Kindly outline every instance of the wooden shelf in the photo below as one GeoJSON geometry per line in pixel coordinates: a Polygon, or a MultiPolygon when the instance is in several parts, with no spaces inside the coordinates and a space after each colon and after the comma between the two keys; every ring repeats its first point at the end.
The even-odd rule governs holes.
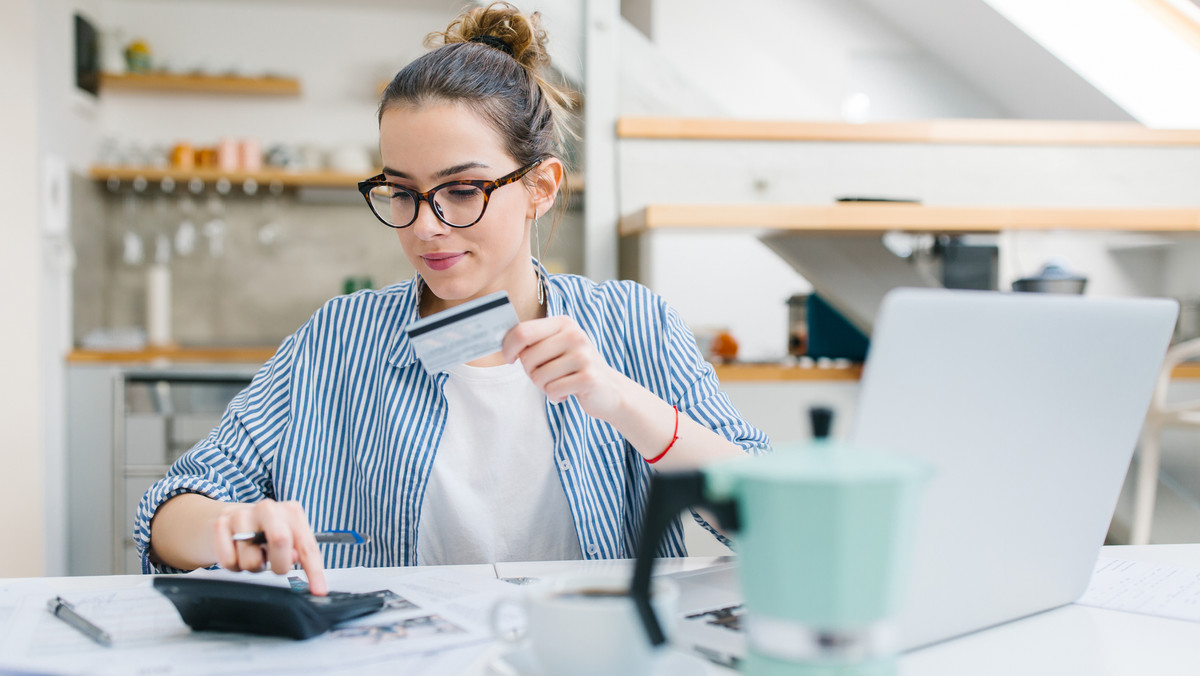
{"type": "Polygon", "coordinates": [[[852,364],[847,366],[813,367],[767,363],[735,363],[731,364],[714,365],[714,369],[721,383],[760,382],[823,381],[856,381],[861,378],[862,364],[852,364]]]}
{"type": "Polygon", "coordinates": [[[762,229],[804,232],[875,232],[898,231],[952,233],[988,233],[1011,230],[1127,231],[1173,233],[1200,233],[1200,208],[1110,208],[986,207],[959,207],[885,203],[846,203],[831,205],[779,205],[757,204],[733,205],[650,205],[621,219],[620,235],[633,235],[652,230],[679,229],[762,229]]]}
{"type": "MultiPolygon", "coordinates": [[[[772,382],[784,382],[807,381],[817,382],[838,381],[857,381],[861,379],[863,368],[861,364],[852,364],[848,366],[822,367],[803,367],[795,365],[777,364],[734,364],[713,366],[721,383],[772,382]]],[[[1184,362],[1172,370],[1172,379],[1200,379],[1200,362],[1184,362]]]]}
{"type": "Polygon", "coordinates": [[[1175,367],[1172,371],[1172,378],[1179,379],[1200,379],[1200,362],[1184,362],[1175,367]]]}
{"type": "MultiPolygon", "coordinates": [[[[120,350],[75,349],[67,355],[66,362],[73,364],[174,362],[201,363],[239,363],[262,364],[274,355],[277,347],[263,346],[244,346],[240,347],[169,347],[120,350]]],[[[861,378],[863,367],[857,363],[844,366],[816,367],[769,363],[735,363],[713,365],[721,383],[785,382],[806,381],[818,382],[833,381],[838,382],[857,381],[861,378]]],[[[1185,362],[1174,368],[1172,375],[1174,379],[1200,379],[1200,362],[1185,362]]]]}
{"type": "Polygon", "coordinates": [[[565,176],[565,182],[564,182],[566,193],[571,194],[581,195],[585,192],[586,182],[583,173],[569,172],[565,176]]]}
{"type": "Polygon", "coordinates": [[[185,347],[150,347],[134,350],[111,350],[75,349],[67,355],[66,362],[74,364],[103,363],[136,363],[165,361],[170,362],[215,363],[243,363],[262,364],[273,356],[277,348],[273,347],[215,347],[207,348],[185,347]]]}
{"type": "Polygon", "coordinates": [[[965,144],[998,145],[1136,146],[1200,146],[1200,130],[1173,130],[1151,129],[1137,123],[1117,122],[1011,120],[982,120],[972,119],[866,123],[775,121],[703,118],[627,117],[617,120],[617,137],[625,139],[845,142],[965,144]]]}
{"type": "MultiPolygon", "coordinates": [[[[264,187],[276,181],[287,187],[343,187],[356,188],[358,182],[380,172],[374,169],[369,175],[350,174],[332,171],[298,172],[275,170],[266,170],[255,172],[225,172],[218,169],[188,169],[112,166],[97,165],[89,169],[89,177],[102,182],[114,177],[123,182],[132,181],[139,177],[156,182],[168,177],[180,183],[186,182],[193,178],[198,178],[206,183],[212,183],[224,177],[236,186],[251,178],[264,187]]],[[[582,194],[586,183],[582,174],[572,173],[567,176],[566,187],[569,194],[582,194]]]]}
{"type": "Polygon", "coordinates": [[[139,177],[144,178],[148,181],[159,181],[168,177],[180,182],[186,182],[193,178],[198,178],[206,183],[212,183],[224,177],[236,186],[249,179],[255,180],[263,187],[277,181],[287,187],[356,187],[357,183],[370,176],[329,171],[309,172],[296,172],[277,170],[266,170],[255,172],[226,172],[216,169],[191,169],[187,170],[166,168],[111,166],[93,166],[88,174],[93,180],[103,181],[113,178],[123,181],[131,181],[139,177]]]}
{"type": "Polygon", "coordinates": [[[290,97],[300,96],[301,91],[300,82],[294,78],[223,76],[161,73],[127,74],[103,73],[100,79],[100,91],[139,91],[185,93],[204,93],[238,95],[290,97]]]}

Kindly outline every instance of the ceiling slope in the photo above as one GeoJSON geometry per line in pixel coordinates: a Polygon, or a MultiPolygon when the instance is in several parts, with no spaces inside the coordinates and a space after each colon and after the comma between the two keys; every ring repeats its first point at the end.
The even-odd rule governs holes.
{"type": "Polygon", "coordinates": [[[900,31],[1001,106],[1011,117],[1031,119],[1098,120],[1129,121],[1135,118],[982,0],[859,0],[900,31]]]}

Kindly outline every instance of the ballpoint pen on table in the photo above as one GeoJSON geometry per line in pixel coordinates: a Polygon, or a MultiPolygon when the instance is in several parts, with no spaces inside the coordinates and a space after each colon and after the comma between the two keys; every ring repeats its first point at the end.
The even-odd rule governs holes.
{"type": "Polygon", "coordinates": [[[62,597],[58,596],[48,601],[48,610],[54,615],[101,645],[107,647],[112,646],[112,640],[109,634],[76,612],[73,606],[62,597]]]}
{"type": "MultiPolygon", "coordinates": [[[[355,545],[361,545],[369,541],[369,536],[364,536],[352,530],[332,530],[313,533],[317,542],[321,543],[355,545]]],[[[232,534],[232,541],[248,541],[254,544],[266,544],[266,537],[264,532],[245,531],[232,534]]]]}

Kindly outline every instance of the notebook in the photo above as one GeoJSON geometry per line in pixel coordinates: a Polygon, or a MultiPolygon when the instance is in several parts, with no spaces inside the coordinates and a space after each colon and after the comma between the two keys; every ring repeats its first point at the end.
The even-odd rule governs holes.
{"type": "MultiPolygon", "coordinates": [[[[864,447],[905,454],[925,461],[935,469],[922,497],[903,606],[895,622],[901,650],[914,649],[1073,602],[1085,591],[1107,531],[1176,320],[1177,304],[1170,300],[897,288],[882,303],[863,374],[850,441],[864,447]]],[[[718,622],[685,622],[684,642],[715,640],[722,650],[738,652],[743,644],[718,622]]],[[[708,590],[730,586],[730,569],[681,579],[684,586],[708,590]]]]}

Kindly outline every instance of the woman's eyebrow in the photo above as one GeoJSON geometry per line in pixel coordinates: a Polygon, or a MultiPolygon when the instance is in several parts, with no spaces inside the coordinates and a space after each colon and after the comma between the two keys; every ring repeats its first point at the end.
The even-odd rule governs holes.
{"type": "Polygon", "coordinates": [[[474,168],[485,168],[489,167],[485,163],[477,161],[472,161],[443,169],[435,174],[435,178],[443,178],[474,168]]]}
{"type": "MultiPolygon", "coordinates": [[[[443,178],[474,168],[486,168],[490,166],[485,163],[477,161],[472,161],[446,168],[435,173],[433,178],[443,178]]],[[[383,169],[383,173],[405,179],[412,179],[412,177],[405,173],[385,166],[383,169]]]]}

